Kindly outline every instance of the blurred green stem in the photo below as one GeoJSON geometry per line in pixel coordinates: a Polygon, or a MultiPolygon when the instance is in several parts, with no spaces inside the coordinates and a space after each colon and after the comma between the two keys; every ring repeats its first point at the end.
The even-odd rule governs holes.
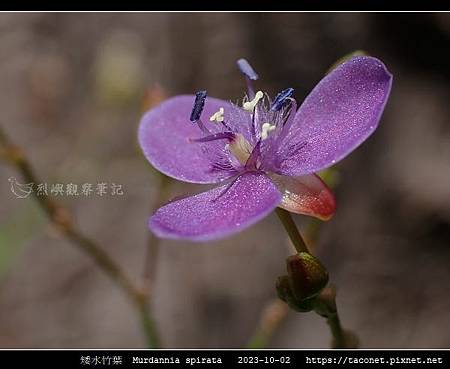
{"type": "Polygon", "coordinates": [[[276,209],[276,213],[284,227],[290,238],[295,248],[298,253],[305,252],[310,253],[290,213],[290,212],[278,207],[276,209]]]}
{"type": "Polygon", "coordinates": [[[279,299],[273,299],[264,309],[260,317],[257,328],[246,346],[247,348],[252,349],[258,349],[266,347],[278,327],[284,319],[289,311],[289,309],[287,305],[279,299]]]}
{"type": "MultiPolygon", "coordinates": [[[[159,251],[159,240],[153,233],[149,232],[146,254],[144,262],[144,270],[143,277],[145,293],[150,298],[153,288],[156,270],[156,262],[159,251]]],[[[157,180],[156,195],[154,196],[155,200],[151,207],[151,212],[155,211],[160,206],[169,199],[171,179],[158,171],[154,171],[155,179],[157,180]]]]}
{"type": "MultiPolygon", "coordinates": [[[[279,326],[286,317],[289,311],[289,309],[286,304],[277,298],[275,298],[266,305],[261,314],[255,331],[246,346],[248,349],[258,349],[265,348],[279,326]]],[[[276,213],[287,232],[297,252],[309,252],[305,242],[300,234],[290,213],[284,209],[276,208],[276,213]]],[[[316,232],[310,236],[312,237],[316,235],[316,232]]]]}
{"type": "Polygon", "coordinates": [[[138,307],[140,311],[142,328],[144,333],[146,337],[147,344],[147,348],[154,349],[161,348],[162,346],[157,327],[156,322],[151,311],[147,297],[145,297],[142,302],[138,307]]]}
{"type": "MultiPolygon", "coordinates": [[[[156,268],[156,262],[159,251],[159,239],[149,232],[145,261],[144,260],[143,292],[146,297],[146,304],[148,307],[148,302],[152,297],[156,268]]],[[[169,197],[170,183],[171,183],[170,178],[159,172],[154,173],[158,177],[156,200],[152,206],[151,212],[153,211],[158,207],[169,197]]],[[[142,314],[142,323],[147,335],[148,344],[149,348],[161,346],[156,328],[156,325],[151,315],[147,314],[142,314]]]]}
{"type": "Polygon", "coordinates": [[[333,348],[342,349],[357,348],[359,345],[358,337],[351,331],[343,329],[338,313],[336,302],[336,291],[334,286],[329,286],[324,288],[316,300],[314,309],[316,313],[326,318],[333,337],[332,346],[333,348]]]}
{"type": "MultiPolygon", "coordinates": [[[[54,226],[73,244],[83,250],[96,264],[115,283],[122,289],[139,313],[143,331],[150,348],[156,348],[160,347],[160,342],[155,322],[150,309],[146,293],[139,287],[134,284],[125,272],[111,257],[106,251],[85,235],[74,226],[70,213],[58,203],[52,200],[49,196],[44,194],[39,196],[34,190],[32,193],[35,199],[43,210],[47,215],[54,226]]],[[[42,183],[35,174],[29,162],[26,158],[22,150],[11,142],[0,126],[0,158],[16,168],[21,174],[24,180],[28,183],[42,183]]]]}
{"type": "Polygon", "coordinates": [[[332,314],[327,317],[327,322],[330,327],[331,332],[334,339],[334,348],[346,348],[344,335],[344,331],[341,325],[339,317],[336,310],[336,313],[332,314]]]}

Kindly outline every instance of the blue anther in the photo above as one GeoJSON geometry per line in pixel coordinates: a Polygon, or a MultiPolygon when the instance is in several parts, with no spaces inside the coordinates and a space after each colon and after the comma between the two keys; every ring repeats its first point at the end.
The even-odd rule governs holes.
{"type": "Polygon", "coordinates": [[[287,99],[291,97],[293,95],[294,89],[292,88],[288,88],[278,93],[278,94],[272,104],[270,109],[273,111],[277,111],[281,110],[284,105],[285,104],[287,99]]]}
{"type": "Polygon", "coordinates": [[[257,80],[259,77],[252,67],[248,62],[246,59],[240,58],[237,62],[238,67],[242,74],[244,74],[248,79],[253,80],[257,80]]]}
{"type": "Polygon", "coordinates": [[[195,122],[199,120],[204,107],[205,102],[207,95],[207,90],[197,91],[193,107],[191,114],[190,119],[191,122],[195,122]]]}

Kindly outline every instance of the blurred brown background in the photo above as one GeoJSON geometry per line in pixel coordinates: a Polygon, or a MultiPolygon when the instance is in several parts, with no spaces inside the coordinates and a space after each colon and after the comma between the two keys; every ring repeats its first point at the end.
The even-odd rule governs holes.
{"type": "MultiPolygon", "coordinates": [[[[156,177],[137,145],[137,128],[146,91],[157,83],[171,95],[193,92],[205,88],[210,95],[233,100],[244,95],[244,83],[234,64],[240,56],[249,59],[261,77],[258,87],[272,94],[285,87],[294,87],[300,102],[338,58],[359,48],[383,60],[394,75],[393,90],[379,129],[363,146],[339,165],[340,183],[336,191],[338,210],[334,219],[324,225],[316,250],[338,287],[338,303],[343,324],[360,334],[362,347],[417,348],[450,348],[450,88],[450,14],[275,13],[208,13],[0,14],[0,123],[15,142],[24,148],[44,183],[122,183],[125,196],[64,197],[60,200],[75,214],[78,227],[105,247],[138,282],[142,276],[149,232],[146,225],[156,195],[156,177]]],[[[16,171],[0,165],[0,347],[144,347],[145,343],[133,309],[118,288],[84,254],[56,234],[32,199],[16,199],[10,190],[9,176],[22,180],[16,171]]],[[[261,308],[275,296],[274,281],[285,271],[284,260],[289,252],[281,225],[273,214],[257,225],[230,239],[208,244],[193,244],[171,241],[161,241],[153,293],[153,304],[165,347],[243,347],[254,330],[261,308]]],[[[330,338],[325,321],[314,314],[289,314],[271,342],[271,347],[284,348],[328,347],[330,338]]],[[[175,183],[171,188],[171,195],[182,194],[193,187],[175,183]]],[[[298,217],[299,225],[308,219],[298,217]]]]}

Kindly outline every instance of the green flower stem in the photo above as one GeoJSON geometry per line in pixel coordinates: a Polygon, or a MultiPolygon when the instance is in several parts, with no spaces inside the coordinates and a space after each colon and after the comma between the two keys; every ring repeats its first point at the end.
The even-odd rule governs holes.
{"type": "Polygon", "coordinates": [[[148,348],[153,349],[161,348],[162,346],[156,322],[149,306],[149,302],[147,298],[144,298],[142,303],[138,307],[140,313],[141,319],[141,324],[143,332],[145,336],[148,348]]]}
{"type": "MultiPolygon", "coordinates": [[[[140,287],[136,286],[125,272],[120,265],[116,263],[106,251],[95,242],[86,236],[74,226],[69,211],[54,201],[47,195],[37,196],[36,192],[32,192],[34,198],[56,228],[60,231],[62,235],[74,245],[84,251],[106,275],[123,290],[128,298],[135,307],[140,317],[143,331],[150,348],[156,348],[160,347],[160,342],[155,322],[152,315],[147,296],[140,287]]],[[[0,157],[19,171],[26,182],[41,183],[35,174],[31,165],[20,148],[12,144],[0,126],[0,157]]]]}
{"type": "MultiPolygon", "coordinates": [[[[156,263],[159,252],[159,245],[160,239],[156,237],[153,233],[149,232],[145,258],[144,259],[143,283],[146,295],[150,298],[153,290],[156,268],[156,263]]],[[[154,178],[157,183],[156,185],[157,193],[154,198],[155,198],[151,206],[151,212],[153,212],[165,202],[169,200],[171,184],[171,179],[158,171],[154,171],[154,178]]]]}
{"type": "Polygon", "coordinates": [[[343,329],[341,325],[339,317],[337,311],[335,313],[331,314],[327,317],[327,322],[330,327],[331,332],[334,339],[334,347],[337,348],[345,348],[345,338],[343,329]]]}
{"type": "MultiPolygon", "coordinates": [[[[161,347],[161,345],[159,337],[153,317],[149,314],[145,314],[146,308],[149,309],[148,302],[153,296],[153,291],[156,268],[159,251],[159,239],[151,233],[149,231],[146,254],[144,262],[143,281],[143,292],[146,297],[146,301],[144,305],[141,309],[142,324],[147,337],[148,347],[161,347]]],[[[168,199],[170,191],[171,179],[159,172],[155,172],[156,179],[158,179],[156,201],[152,204],[151,209],[152,212],[157,209],[160,205],[168,199]]]]}
{"type": "Polygon", "coordinates": [[[282,208],[276,208],[276,213],[284,227],[290,238],[294,246],[298,253],[305,252],[310,253],[290,213],[282,208]]]}
{"type": "MultiPolygon", "coordinates": [[[[247,346],[249,348],[258,349],[265,348],[280,325],[288,315],[289,307],[277,298],[268,302],[265,308],[263,308],[258,324],[247,346]],[[278,318],[275,320],[266,312],[274,310],[270,307],[279,305],[281,304],[286,308],[283,310],[278,310],[283,312],[277,315],[278,318]],[[268,322],[275,322],[275,324],[268,324],[268,322]],[[270,326],[270,331],[266,328],[270,326]]],[[[322,222],[319,220],[314,218],[310,218],[305,230],[304,237],[309,249],[313,252],[316,241],[319,235],[322,222]]],[[[329,168],[321,173],[321,177],[328,185],[332,189],[336,187],[339,181],[339,175],[335,167],[329,168]]],[[[336,322],[332,321],[332,326],[336,325],[336,322]]]]}
{"type": "Polygon", "coordinates": [[[252,349],[259,349],[263,348],[267,346],[276,330],[287,315],[289,311],[289,309],[287,305],[279,299],[275,299],[268,304],[264,309],[262,313],[258,323],[257,328],[247,344],[245,348],[252,349]]]}
{"type": "MultiPolygon", "coordinates": [[[[350,341],[350,333],[346,333],[342,327],[339,317],[336,305],[336,295],[333,288],[327,287],[323,291],[316,299],[317,308],[315,310],[318,314],[326,318],[333,338],[333,348],[348,348],[353,345],[350,341]]],[[[305,252],[309,253],[308,249],[290,213],[283,209],[277,207],[276,212],[298,253],[305,252]]]]}
{"type": "Polygon", "coordinates": [[[334,286],[329,286],[324,289],[316,299],[315,308],[316,313],[326,318],[333,337],[332,348],[357,348],[359,345],[358,337],[351,331],[343,329],[338,313],[336,303],[336,292],[334,286]]]}

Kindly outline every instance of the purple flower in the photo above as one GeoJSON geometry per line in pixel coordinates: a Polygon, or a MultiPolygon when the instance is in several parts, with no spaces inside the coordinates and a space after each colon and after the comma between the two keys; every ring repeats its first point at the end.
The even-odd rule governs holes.
{"type": "Polygon", "coordinates": [[[249,93],[242,102],[235,104],[206,96],[206,91],[201,91],[194,95],[174,96],[143,115],[139,130],[139,141],[145,155],[153,166],[168,176],[187,182],[220,185],[210,190],[190,197],[173,200],[156,211],[149,221],[149,227],[158,237],[199,241],[219,239],[248,227],[263,218],[278,206],[293,212],[328,219],[335,213],[335,203],[333,194],[315,173],[332,165],[344,158],[372,134],[377,126],[390,92],[392,77],[382,62],[372,57],[355,57],[342,64],[321,80],[298,109],[291,87],[282,91],[272,100],[260,91],[255,93],[251,82],[259,77],[244,59],[238,61],[239,68],[246,78],[249,93]]]}

